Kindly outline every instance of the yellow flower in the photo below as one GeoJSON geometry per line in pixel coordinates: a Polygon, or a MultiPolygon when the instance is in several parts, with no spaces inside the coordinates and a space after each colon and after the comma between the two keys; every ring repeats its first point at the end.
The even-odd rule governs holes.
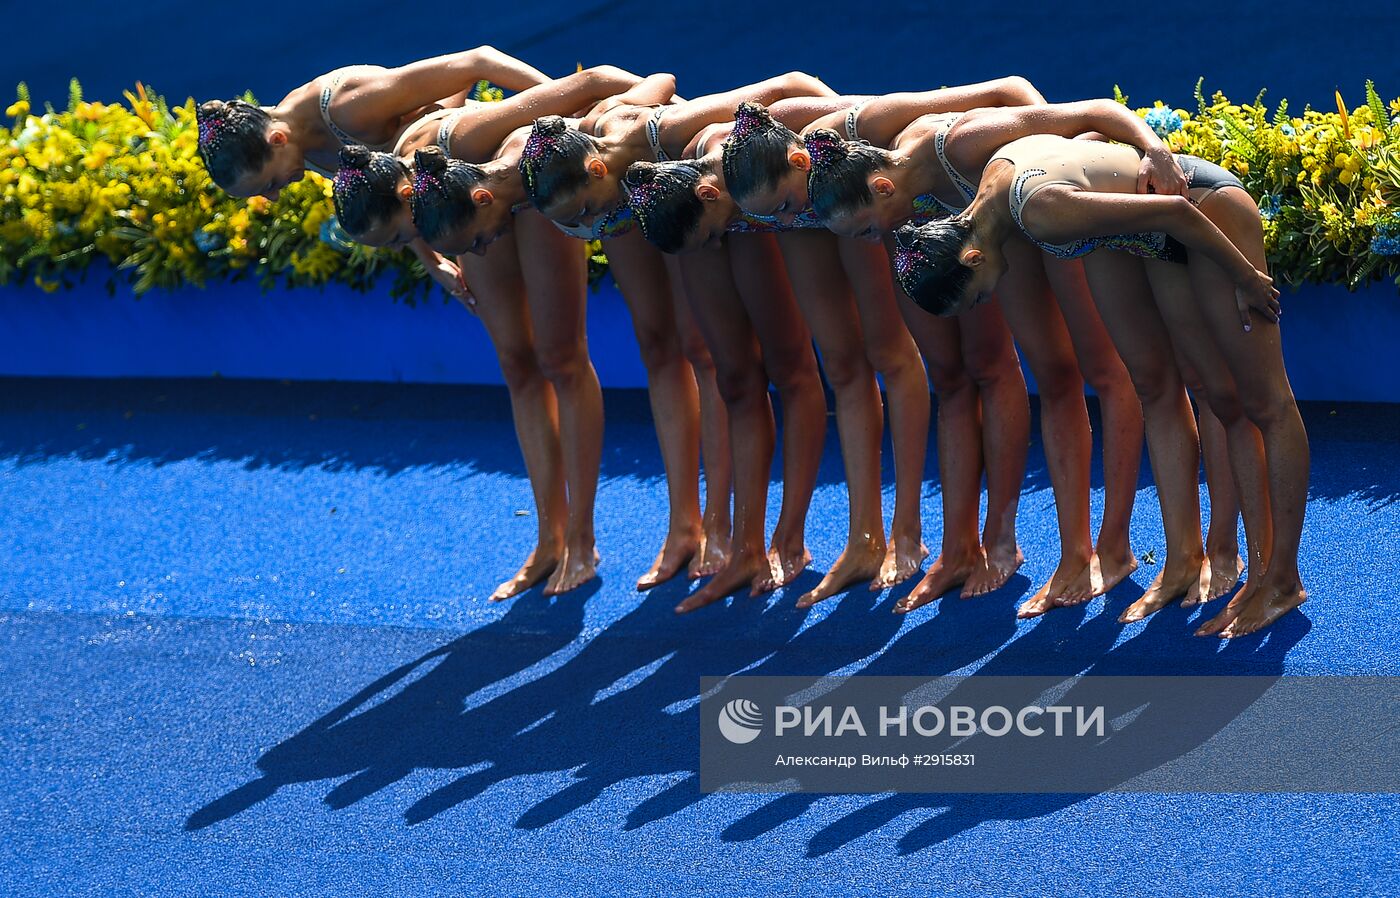
{"type": "Polygon", "coordinates": [[[28,115],[30,110],[30,104],[24,100],[18,100],[6,109],[5,115],[12,118],[21,118],[28,115]]]}
{"type": "Polygon", "coordinates": [[[90,170],[96,170],[104,165],[118,153],[117,147],[105,141],[96,141],[82,159],[84,167],[90,170]]]}
{"type": "Polygon", "coordinates": [[[51,294],[57,291],[60,287],[62,283],[55,281],[46,281],[37,275],[34,278],[34,284],[45,292],[51,294]]]}
{"type": "Polygon", "coordinates": [[[1382,135],[1374,128],[1367,126],[1367,127],[1355,129],[1352,142],[1358,149],[1370,149],[1380,145],[1383,139],[1382,135]]]}

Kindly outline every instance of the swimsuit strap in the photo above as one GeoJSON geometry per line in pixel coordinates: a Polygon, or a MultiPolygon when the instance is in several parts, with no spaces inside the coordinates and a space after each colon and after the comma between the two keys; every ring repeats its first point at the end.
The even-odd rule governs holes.
{"type": "Polygon", "coordinates": [[[859,113],[868,100],[857,103],[848,109],[845,119],[845,126],[846,138],[851,141],[856,141],[860,139],[858,134],[857,125],[857,121],[859,113]]]}
{"type": "Polygon", "coordinates": [[[977,192],[977,185],[971,182],[955,169],[948,159],[945,150],[947,135],[963,115],[959,114],[947,121],[946,125],[935,134],[934,141],[936,154],[945,172],[953,183],[969,204],[975,199],[977,192]]]}
{"type": "Polygon", "coordinates": [[[686,159],[695,160],[703,157],[708,151],[708,145],[713,136],[723,129],[732,128],[732,123],[725,123],[721,122],[707,126],[699,132],[693,142],[695,147],[692,152],[686,155],[686,159]]]}
{"type": "Polygon", "coordinates": [[[657,162],[664,162],[671,161],[669,156],[661,146],[660,137],[660,120],[667,107],[659,106],[648,118],[646,125],[647,139],[657,162]]]}
{"type": "Polygon", "coordinates": [[[373,67],[368,65],[352,65],[335,70],[328,75],[329,83],[322,87],[319,102],[320,112],[324,123],[332,134],[345,145],[355,145],[361,143],[336,125],[330,116],[330,107],[335,91],[339,86],[345,75],[354,70],[373,67]]]}
{"type": "Polygon", "coordinates": [[[468,110],[464,107],[454,110],[443,117],[437,130],[436,143],[446,156],[452,159],[451,142],[451,137],[461,116],[468,110]]]}

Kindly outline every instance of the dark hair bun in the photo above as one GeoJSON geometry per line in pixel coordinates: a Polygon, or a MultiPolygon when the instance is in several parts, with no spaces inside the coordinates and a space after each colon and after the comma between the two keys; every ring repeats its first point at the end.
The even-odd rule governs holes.
{"type": "Polygon", "coordinates": [[[566,121],[562,116],[551,115],[538,118],[534,121],[533,130],[538,133],[545,136],[557,136],[565,132],[568,126],[566,121]]]}
{"type": "Polygon", "coordinates": [[[624,180],[628,186],[639,186],[654,181],[662,169],[655,163],[639,161],[631,164],[627,169],[624,180]]]}
{"type": "Polygon", "coordinates": [[[220,100],[209,100],[200,104],[198,108],[198,116],[202,118],[207,118],[217,116],[225,112],[227,107],[224,101],[220,100]]]}
{"type": "Polygon", "coordinates": [[[820,128],[805,136],[805,142],[810,144],[814,143],[825,146],[830,145],[833,149],[838,150],[844,155],[845,141],[841,134],[832,129],[826,128],[820,128]]]}
{"type": "Polygon", "coordinates": [[[744,101],[736,108],[735,121],[740,121],[746,118],[754,119],[758,123],[767,124],[773,120],[771,114],[765,106],[751,101],[744,101]]]}
{"type": "Polygon", "coordinates": [[[808,134],[804,139],[804,146],[811,157],[814,168],[849,158],[849,148],[846,142],[839,133],[831,129],[822,128],[808,134]]]}
{"type": "Polygon", "coordinates": [[[367,147],[357,144],[343,146],[339,153],[340,166],[355,169],[363,169],[367,167],[372,158],[372,151],[367,147]]]}
{"type": "Polygon", "coordinates": [[[447,169],[449,159],[439,146],[427,146],[416,151],[414,157],[415,168],[423,172],[433,174],[443,174],[447,169]]]}

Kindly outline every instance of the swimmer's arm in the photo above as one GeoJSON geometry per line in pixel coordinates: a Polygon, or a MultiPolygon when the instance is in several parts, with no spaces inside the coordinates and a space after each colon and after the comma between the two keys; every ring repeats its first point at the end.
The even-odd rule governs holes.
{"type": "Polygon", "coordinates": [[[1190,251],[1200,253],[1221,267],[1236,285],[1244,300],[1240,307],[1242,321],[1248,330],[1248,308],[1253,308],[1268,320],[1276,321],[1280,306],[1270,276],[1257,270],[1247,257],[1190,201],[1178,195],[1100,193],[1081,190],[1065,185],[1050,185],[1036,193],[1022,213],[1023,223],[1036,238],[1049,243],[1066,243],[1081,239],[1144,232],[1163,232],[1176,239],[1190,251]]]}
{"type": "Polygon", "coordinates": [[[579,129],[590,134],[595,133],[598,121],[605,113],[622,106],[639,106],[644,107],[675,103],[681,100],[675,96],[676,77],[670,73],[654,73],[643,78],[635,85],[624,92],[606,99],[598,103],[584,115],[578,124],[579,129]]]}
{"type": "Polygon", "coordinates": [[[1150,186],[1155,193],[1187,195],[1187,182],[1170,150],[1146,122],[1130,109],[1108,98],[1069,103],[980,110],[961,119],[949,131],[946,150],[950,162],[961,171],[979,171],[999,149],[1014,140],[1039,133],[1072,138],[1095,132],[1110,140],[1139,148],[1145,155],[1138,174],[1138,191],[1145,194],[1150,186]]]}
{"type": "Polygon", "coordinates": [[[627,105],[650,106],[669,103],[674,96],[677,82],[673,73],[656,73],[640,79],[638,83],[616,97],[617,105],[627,105]]]}
{"type": "Polygon", "coordinates": [[[851,106],[872,98],[860,96],[844,96],[826,97],[789,98],[776,102],[769,107],[768,111],[777,121],[798,134],[819,123],[829,121],[833,124],[825,125],[843,133],[844,116],[851,106]]]}
{"type": "Polygon", "coordinates": [[[489,155],[514,131],[545,115],[569,115],[634,86],[641,81],[640,77],[613,66],[605,65],[588,69],[536,86],[498,102],[483,104],[472,113],[469,127],[458,128],[452,136],[453,156],[466,160],[476,160],[489,155]]]}
{"type": "Polygon", "coordinates": [[[502,88],[512,91],[522,91],[550,80],[546,74],[522,61],[491,46],[484,45],[455,55],[462,58],[457,65],[457,77],[461,79],[470,78],[473,84],[480,80],[486,80],[502,88]]]}
{"type": "Polygon", "coordinates": [[[441,286],[452,295],[474,310],[475,300],[467,286],[459,266],[452,260],[446,258],[431,248],[421,237],[408,244],[408,248],[422,263],[430,278],[441,286]]]}
{"type": "Polygon", "coordinates": [[[676,156],[684,148],[676,142],[687,143],[700,129],[715,123],[732,121],[737,108],[741,102],[753,102],[768,105],[793,97],[836,97],[835,91],[813,76],[800,72],[792,72],[724,93],[703,96],[686,102],[667,111],[662,121],[663,140],[669,153],[676,156]]]}
{"type": "MultiPolygon", "coordinates": [[[[922,92],[908,92],[891,94],[874,99],[862,108],[859,118],[859,130],[862,137],[878,147],[888,147],[901,132],[921,116],[938,113],[963,112],[985,107],[1044,105],[1045,99],[1026,78],[1013,76],[981,83],[922,92]]],[[[833,128],[844,135],[843,127],[833,128]]]]}
{"type": "Polygon", "coordinates": [[[824,129],[833,130],[845,137],[845,122],[849,106],[847,108],[827,113],[815,119],[806,125],[799,133],[804,137],[814,131],[824,129]]]}
{"type": "Polygon", "coordinates": [[[523,90],[549,81],[548,75],[488,45],[460,52],[426,59],[382,71],[348,74],[342,87],[345,97],[343,107],[337,106],[336,115],[353,134],[356,129],[374,130],[387,121],[396,121],[407,113],[429,106],[446,97],[464,97],[478,81],[487,80],[509,90],[523,90]]]}

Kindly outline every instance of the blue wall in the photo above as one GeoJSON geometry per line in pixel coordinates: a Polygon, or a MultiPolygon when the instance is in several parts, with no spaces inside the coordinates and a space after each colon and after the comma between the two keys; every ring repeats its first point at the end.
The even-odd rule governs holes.
{"type": "Polygon", "coordinates": [[[1301,0],[1226,4],[1196,0],[1158,4],[1068,2],[934,3],[922,2],[784,3],[725,0],[680,3],[637,0],[468,4],[350,0],[237,4],[160,0],[121,4],[77,0],[54,8],[42,3],[4,4],[5,46],[0,63],[0,89],[26,78],[38,97],[62,101],[70,75],[81,78],[91,98],[114,99],[138,77],[173,98],[229,96],[250,87],[263,101],[276,101],[286,90],[338,65],[361,62],[392,64],[491,42],[555,75],[571,71],[576,64],[614,63],[639,72],[669,70],[678,73],[683,94],[709,93],[796,67],[817,74],[843,92],[873,92],[970,82],[1011,73],[1027,75],[1054,101],[1104,95],[1117,83],[1139,103],[1158,98],[1187,105],[1197,76],[1206,75],[1208,87],[1248,99],[1265,86],[1273,97],[1331,107],[1335,87],[1357,100],[1366,77],[1373,77],[1387,97],[1400,96],[1400,69],[1394,44],[1400,31],[1400,6],[1389,3],[1333,5],[1301,0]]]}
{"type": "MultiPolygon", "coordinates": [[[[254,284],[222,284],[149,294],[137,301],[124,289],[109,297],[96,276],[75,290],[48,295],[31,286],[0,289],[0,375],[108,377],[230,377],[281,379],[500,384],[500,370],[483,325],[457,303],[434,300],[414,308],[394,303],[381,291],[362,295],[341,287],[262,294],[254,284]]],[[[1400,303],[1393,285],[1381,282],[1353,295],[1337,287],[1308,287],[1296,293],[1285,292],[1284,347],[1294,391],[1300,399],[1400,402],[1400,356],[1394,352],[1394,335],[1400,332],[1400,303]]],[[[645,387],[645,376],[626,305],[609,281],[589,297],[588,322],[591,356],[605,387],[645,387]]]]}

